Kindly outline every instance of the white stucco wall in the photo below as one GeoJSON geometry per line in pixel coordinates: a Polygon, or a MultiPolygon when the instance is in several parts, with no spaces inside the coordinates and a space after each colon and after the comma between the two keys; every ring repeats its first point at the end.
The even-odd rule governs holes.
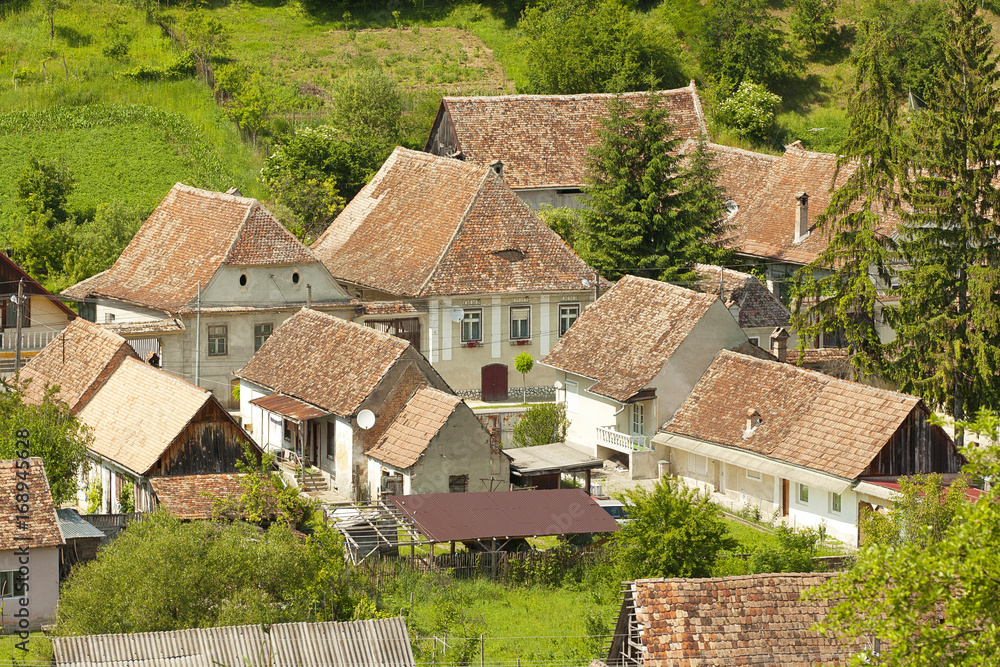
{"type": "MultiPolygon", "coordinates": [[[[42,623],[51,623],[55,617],[55,611],[59,597],[59,547],[54,547],[30,548],[27,566],[29,570],[29,589],[26,594],[30,629],[37,630],[42,623]]],[[[0,598],[0,607],[4,608],[0,617],[3,621],[0,634],[12,634],[17,632],[19,619],[13,616],[21,610],[20,597],[0,598]]],[[[19,561],[22,557],[12,551],[0,551],[0,571],[18,570],[22,565],[19,561]]]]}
{"type": "Polygon", "coordinates": [[[304,306],[307,300],[307,285],[311,285],[311,300],[315,303],[331,302],[349,298],[320,262],[284,266],[254,266],[248,267],[222,266],[202,290],[202,306],[246,305],[251,306],[293,304],[304,306]],[[246,277],[245,285],[240,284],[242,275],[246,277]]]}
{"type": "Polygon", "coordinates": [[[533,209],[537,211],[541,209],[541,205],[545,204],[558,208],[572,208],[577,209],[586,207],[581,198],[583,193],[573,193],[570,188],[565,188],[565,193],[560,193],[558,188],[539,188],[535,189],[518,189],[514,192],[533,209]]]}

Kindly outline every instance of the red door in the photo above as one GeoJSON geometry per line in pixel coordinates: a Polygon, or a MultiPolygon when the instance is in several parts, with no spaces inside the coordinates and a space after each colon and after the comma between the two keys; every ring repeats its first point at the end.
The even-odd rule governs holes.
{"type": "Polygon", "coordinates": [[[508,370],[506,365],[497,363],[482,367],[481,372],[482,400],[487,401],[505,401],[508,397],[508,370]]]}

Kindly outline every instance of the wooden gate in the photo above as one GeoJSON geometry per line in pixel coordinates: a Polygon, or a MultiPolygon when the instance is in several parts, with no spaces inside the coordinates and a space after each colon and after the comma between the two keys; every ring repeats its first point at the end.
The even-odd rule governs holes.
{"type": "Polygon", "coordinates": [[[506,365],[498,363],[482,366],[481,373],[481,384],[482,400],[487,401],[504,401],[508,399],[508,369],[506,365]]]}

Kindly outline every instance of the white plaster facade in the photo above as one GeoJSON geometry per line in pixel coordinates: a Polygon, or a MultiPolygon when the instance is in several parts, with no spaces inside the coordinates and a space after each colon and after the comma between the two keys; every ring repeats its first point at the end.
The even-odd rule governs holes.
{"type": "MultiPolygon", "coordinates": [[[[29,630],[38,630],[41,625],[54,622],[56,608],[59,598],[59,546],[30,548],[26,566],[29,570],[29,589],[26,595],[28,614],[29,630]]],[[[21,610],[21,596],[0,597],[0,617],[2,621],[0,628],[0,634],[13,635],[21,629],[17,626],[20,620],[13,615],[21,610]]],[[[0,551],[0,577],[6,572],[16,571],[24,565],[22,561],[24,557],[12,550],[0,551]]]]}

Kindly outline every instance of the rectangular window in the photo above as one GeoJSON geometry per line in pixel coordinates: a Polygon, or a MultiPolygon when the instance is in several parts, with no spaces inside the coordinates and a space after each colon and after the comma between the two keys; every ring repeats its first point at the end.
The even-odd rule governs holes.
{"type": "Polygon", "coordinates": [[[642,404],[637,403],[632,405],[631,418],[631,431],[633,435],[644,435],[644,410],[642,404]]]}
{"type": "Polygon", "coordinates": [[[832,513],[840,513],[842,508],[842,498],[840,494],[830,492],[830,508],[832,513]]]}
{"type": "Polygon", "coordinates": [[[335,460],[335,446],[336,424],[336,420],[328,421],[326,425],[327,441],[327,450],[326,454],[328,459],[335,460]]]}
{"type": "Polygon", "coordinates": [[[510,307],[510,338],[516,340],[524,340],[530,338],[530,307],[510,307]]]}
{"type": "Polygon", "coordinates": [[[688,452],[688,468],[689,472],[699,475],[707,475],[707,458],[703,456],[688,452]]]}
{"type": "Polygon", "coordinates": [[[567,380],[565,384],[566,399],[566,407],[567,413],[574,414],[578,412],[579,404],[578,383],[575,381],[567,380]]]}
{"type": "Polygon", "coordinates": [[[809,501],[809,486],[802,484],[798,484],[798,501],[803,504],[807,504],[809,501]]]}
{"type": "Polygon", "coordinates": [[[559,307],[559,336],[563,336],[573,323],[578,319],[580,312],[580,304],[561,304],[559,307]]]}
{"type": "Polygon", "coordinates": [[[762,477],[760,472],[747,469],[746,474],[747,479],[757,481],[761,481],[762,477]]]}
{"type": "Polygon", "coordinates": [[[226,325],[208,326],[208,352],[209,356],[223,356],[227,355],[228,347],[228,329],[226,325]]]}
{"type": "Polygon", "coordinates": [[[272,323],[267,323],[263,324],[259,324],[254,326],[254,352],[257,352],[267,339],[268,339],[272,332],[273,327],[272,323]]]}
{"type": "Polygon", "coordinates": [[[462,343],[473,342],[481,342],[482,338],[482,325],[481,327],[482,314],[482,310],[465,310],[463,315],[462,326],[462,343]]]}
{"type": "Polygon", "coordinates": [[[467,492],[468,488],[468,475],[453,475],[449,477],[449,492],[454,493],[467,492]]]}
{"type": "Polygon", "coordinates": [[[15,589],[17,572],[15,569],[10,571],[0,571],[0,599],[7,598],[18,597],[21,593],[20,586],[16,591],[15,589]]]}

